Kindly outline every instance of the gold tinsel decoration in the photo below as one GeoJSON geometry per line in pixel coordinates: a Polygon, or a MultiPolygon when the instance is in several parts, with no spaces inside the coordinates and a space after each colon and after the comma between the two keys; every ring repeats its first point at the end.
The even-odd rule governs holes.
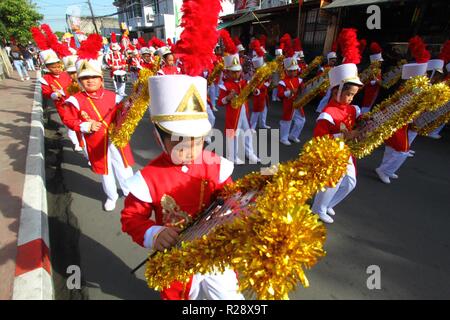
{"type": "Polygon", "coordinates": [[[360,73],[359,77],[362,83],[366,84],[373,79],[378,79],[378,78],[381,74],[381,62],[379,61],[374,61],[363,71],[360,73]]]}
{"type": "MultiPolygon", "coordinates": [[[[416,130],[420,135],[425,136],[429,135],[429,134],[442,125],[445,124],[450,121],[450,110],[449,110],[448,111],[437,118],[433,121],[429,123],[425,126],[419,129],[413,127],[413,131],[415,128],[416,130]]],[[[446,107],[449,109],[448,107],[449,102],[447,102],[447,104],[443,106],[442,107],[442,108],[446,107]]]]}
{"type": "Polygon", "coordinates": [[[273,74],[273,73],[278,71],[280,66],[278,60],[268,62],[263,66],[257,69],[252,78],[247,84],[241,91],[239,95],[234,98],[231,102],[231,106],[236,109],[246,103],[248,98],[253,92],[257,88],[273,74]]]}
{"type": "Polygon", "coordinates": [[[308,64],[307,68],[301,72],[300,77],[302,78],[306,78],[309,74],[309,73],[320,65],[321,65],[324,59],[324,57],[322,56],[316,56],[310,64],[308,64]]]}
{"type": "Polygon", "coordinates": [[[311,83],[318,80],[321,77],[326,77],[324,81],[318,86],[309,91],[308,93],[302,96],[298,99],[294,101],[293,106],[293,108],[298,109],[304,107],[315,98],[318,94],[325,93],[329,86],[329,79],[327,75],[330,69],[332,68],[328,68],[320,75],[318,75],[305,83],[305,89],[311,83]]]}
{"type": "Polygon", "coordinates": [[[209,75],[207,80],[207,84],[209,87],[220,74],[223,70],[224,68],[224,64],[222,60],[215,65],[212,71],[209,75]]]}
{"type": "Polygon", "coordinates": [[[73,95],[81,91],[80,87],[79,86],[78,82],[73,82],[67,87],[67,91],[69,95],[73,95]]]}
{"type": "Polygon", "coordinates": [[[403,95],[413,93],[414,95],[397,114],[384,123],[375,130],[372,131],[361,140],[357,141],[353,140],[348,142],[349,146],[352,151],[352,154],[358,158],[362,158],[370,154],[376,148],[393,135],[395,132],[406,124],[412,121],[424,111],[433,111],[444,103],[450,99],[450,88],[444,84],[436,84],[431,86],[429,80],[426,76],[417,76],[407,81],[403,87],[392,96],[375,106],[372,111],[362,116],[362,120],[369,120],[374,114],[386,109],[390,105],[399,100],[403,95]]]}
{"type": "Polygon", "coordinates": [[[407,61],[403,59],[399,61],[396,67],[390,69],[387,73],[383,75],[382,79],[383,79],[385,79],[388,73],[394,69],[398,68],[398,71],[395,77],[394,77],[387,82],[386,82],[383,80],[382,80],[382,84],[381,84],[384,89],[388,89],[394,85],[401,79],[402,71],[402,66],[407,63],[407,61]]]}
{"type": "Polygon", "coordinates": [[[113,122],[109,128],[110,139],[115,146],[121,148],[125,147],[129,142],[138,124],[147,110],[149,105],[149,100],[148,81],[149,77],[154,76],[156,67],[153,69],[141,69],[139,73],[139,78],[134,84],[132,93],[123,104],[126,110],[122,111],[127,113],[124,116],[125,118],[120,126],[116,126],[113,122]]]}
{"type": "Polygon", "coordinates": [[[318,191],[326,187],[335,186],[345,173],[350,153],[342,140],[325,137],[319,137],[307,142],[298,160],[279,165],[277,173],[269,179],[263,179],[254,173],[244,179],[245,183],[236,182],[236,190],[248,189],[252,186],[263,187],[253,206],[248,207],[251,213],[235,219],[230,223],[218,226],[211,233],[193,241],[182,244],[181,248],[173,248],[164,252],[159,252],[149,260],[145,274],[149,287],[159,290],[167,287],[175,280],[187,282],[191,275],[198,273],[223,272],[225,268],[231,268],[237,271],[239,278],[239,287],[241,291],[254,293],[258,299],[288,299],[288,293],[294,289],[300,281],[307,288],[309,284],[303,270],[312,267],[325,253],[323,246],[325,239],[325,228],[316,215],[312,214],[305,202],[318,191]]]}

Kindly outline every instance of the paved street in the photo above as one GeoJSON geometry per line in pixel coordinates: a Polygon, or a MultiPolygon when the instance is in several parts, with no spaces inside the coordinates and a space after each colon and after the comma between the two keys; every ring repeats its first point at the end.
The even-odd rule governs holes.
{"type": "MultiPolygon", "coordinates": [[[[416,157],[408,159],[399,172],[400,178],[387,185],[380,182],[373,171],[381,160],[383,148],[379,148],[373,155],[357,162],[358,183],[354,192],[336,208],[335,224],[327,225],[326,255],[316,267],[306,273],[310,282],[309,289],[300,287],[290,295],[292,299],[439,299],[450,297],[450,209],[450,130],[446,128],[440,141],[418,136],[412,147],[416,152],[416,157]],[[368,290],[366,283],[368,276],[366,268],[375,264],[381,268],[381,290],[368,290]]],[[[137,273],[137,277],[130,275],[130,270],[145,258],[146,250],[133,243],[129,236],[121,232],[120,213],[123,206],[123,197],[119,201],[115,211],[109,214],[101,209],[104,198],[99,177],[90,171],[83,156],[74,152],[65,136],[63,154],[62,173],[65,187],[70,193],[71,200],[68,212],[69,225],[52,224],[76,235],[71,253],[79,250],[79,257],[66,261],[80,261],[84,285],[84,298],[95,299],[159,299],[159,294],[147,288],[144,278],[144,267],[137,273]]],[[[152,128],[147,115],[140,124],[131,142],[136,162],[135,172],[160,152],[152,133],[152,128]]],[[[302,144],[311,137],[316,115],[312,104],[307,111],[307,123],[301,136],[302,144]]],[[[280,162],[296,157],[301,145],[280,146],[280,162]]],[[[281,113],[280,102],[270,107],[268,124],[277,129],[281,113]]],[[[53,260],[58,259],[54,252],[63,252],[65,246],[51,228],[53,260]]],[[[237,166],[233,175],[234,180],[248,173],[260,169],[257,165],[237,166]]],[[[216,127],[222,129],[224,121],[224,109],[216,113],[216,127]]],[[[63,262],[54,272],[64,274],[66,267],[63,262]]],[[[57,192],[49,189],[49,197],[54,196],[57,192]]],[[[108,78],[107,87],[112,88],[112,83],[108,78]]],[[[60,209],[61,203],[53,206],[60,209]]]]}

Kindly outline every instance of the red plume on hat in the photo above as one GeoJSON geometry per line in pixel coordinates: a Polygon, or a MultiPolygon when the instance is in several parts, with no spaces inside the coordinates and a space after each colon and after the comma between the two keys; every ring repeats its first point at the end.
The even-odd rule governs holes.
{"type": "Polygon", "coordinates": [[[450,40],[447,40],[444,44],[442,49],[439,55],[439,59],[442,59],[446,63],[450,62],[450,40]]]}
{"type": "Polygon", "coordinates": [[[341,51],[344,58],[343,64],[353,63],[354,64],[359,64],[361,59],[359,48],[359,43],[357,37],[357,30],[353,28],[344,28],[339,35],[338,40],[341,51]]]}
{"type": "Polygon", "coordinates": [[[78,55],[79,59],[97,59],[100,51],[102,47],[102,41],[103,41],[102,37],[98,34],[90,34],[86,40],[82,42],[79,49],[78,50],[78,55]]]}
{"type": "Polygon", "coordinates": [[[56,52],[59,57],[64,57],[72,55],[72,54],[66,45],[59,42],[57,37],[56,36],[52,31],[49,25],[45,24],[41,24],[41,28],[45,33],[47,36],[48,42],[51,48],[56,52]]]}
{"type": "Polygon", "coordinates": [[[140,49],[147,46],[147,44],[143,37],[139,37],[138,39],[137,48],[140,49]]]}
{"type": "Polygon", "coordinates": [[[184,28],[180,36],[180,40],[175,49],[182,63],[184,72],[191,76],[197,76],[201,75],[203,71],[212,69],[213,65],[212,63],[214,55],[213,51],[216,45],[218,37],[217,27],[219,15],[221,8],[221,0],[184,0],[181,10],[183,14],[181,21],[181,27],[184,28]]]}
{"type": "Polygon", "coordinates": [[[371,54],[377,54],[382,53],[382,49],[380,45],[376,42],[373,42],[370,44],[370,48],[371,54]]]}
{"type": "Polygon", "coordinates": [[[359,47],[360,55],[362,56],[364,52],[366,47],[367,47],[367,41],[366,39],[363,39],[359,40],[359,47]]]}
{"type": "Polygon", "coordinates": [[[117,43],[117,36],[115,32],[112,32],[111,35],[111,43],[117,43]]]}
{"type": "Polygon", "coordinates": [[[294,55],[294,51],[292,45],[292,40],[291,36],[287,33],[283,35],[280,40],[280,49],[281,47],[283,48],[284,56],[287,57],[291,57],[294,55]]]}
{"type": "Polygon", "coordinates": [[[220,32],[220,37],[223,41],[223,43],[225,47],[225,51],[230,55],[238,53],[236,45],[231,38],[231,37],[228,31],[224,29],[223,28],[220,32]]]}
{"type": "Polygon", "coordinates": [[[250,48],[255,51],[258,57],[264,57],[265,55],[264,51],[262,49],[260,41],[256,39],[257,40],[253,40],[250,44],[250,48]]]}
{"type": "Polygon", "coordinates": [[[303,51],[302,50],[302,46],[301,42],[299,38],[295,38],[294,41],[293,48],[295,52],[303,51]]]}
{"type": "Polygon", "coordinates": [[[431,57],[431,55],[427,49],[425,44],[420,36],[415,36],[409,40],[409,48],[411,52],[412,55],[416,61],[416,63],[426,63],[431,57]]]}
{"type": "Polygon", "coordinates": [[[151,40],[152,46],[154,46],[156,48],[160,48],[166,46],[166,43],[163,41],[159,39],[154,36],[151,40]]]}
{"type": "Polygon", "coordinates": [[[37,46],[40,50],[46,50],[50,48],[46,37],[45,36],[38,27],[32,27],[30,30],[32,34],[34,40],[37,46]]]}
{"type": "Polygon", "coordinates": [[[237,36],[233,38],[233,41],[236,46],[239,46],[237,45],[241,44],[241,42],[239,38],[239,36],[238,38],[237,36]]]}
{"type": "Polygon", "coordinates": [[[261,35],[259,39],[259,43],[260,42],[262,47],[265,48],[266,48],[267,36],[265,35],[261,35]]]}

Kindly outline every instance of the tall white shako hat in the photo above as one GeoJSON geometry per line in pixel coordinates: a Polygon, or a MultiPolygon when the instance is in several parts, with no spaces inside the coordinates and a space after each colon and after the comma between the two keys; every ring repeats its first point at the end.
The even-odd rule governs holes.
{"type": "Polygon", "coordinates": [[[59,42],[57,36],[54,34],[49,25],[43,24],[40,28],[46,33],[49,44],[53,50],[63,62],[65,71],[70,72],[76,72],[75,64],[77,60],[78,56],[72,50],[74,49],[67,47],[67,43],[63,43],[59,42]]]}
{"type": "Polygon", "coordinates": [[[338,87],[337,97],[340,99],[343,87],[347,82],[359,86],[364,86],[358,75],[357,63],[359,65],[361,57],[359,49],[359,44],[356,33],[356,29],[348,28],[344,28],[339,35],[338,41],[339,41],[342,53],[344,57],[343,64],[332,68],[329,72],[328,75],[330,83],[330,88],[338,87]]]}
{"type": "Polygon", "coordinates": [[[304,58],[304,51],[303,53],[301,42],[299,38],[295,38],[294,41],[294,55],[297,59],[304,58]]]}
{"type": "Polygon", "coordinates": [[[385,60],[382,57],[382,49],[378,43],[376,42],[372,42],[370,46],[371,55],[369,56],[371,64],[373,62],[379,61],[381,62],[385,60]]]}
{"type": "Polygon", "coordinates": [[[166,55],[171,54],[172,52],[169,46],[163,46],[156,50],[156,52],[161,58],[165,56],[166,55]]]}
{"type": "Polygon", "coordinates": [[[121,49],[121,48],[118,42],[117,41],[117,36],[115,32],[112,32],[111,35],[111,42],[110,46],[111,50],[116,51],[120,51],[121,49]]]}
{"type": "Polygon", "coordinates": [[[250,48],[253,49],[254,55],[254,57],[252,59],[252,63],[255,69],[257,69],[265,65],[264,56],[265,58],[265,52],[261,49],[263,49],[259,40],[256,39],[252,41],[250,45],[250,48]]]}
{"type": "Polygon", "coordinates": [[[426,49],[425,43],[423,41],[419,36],[415,36],[409,40],[409,49],[412,55],[416,61],[415,63],[404,64],[402,67],[402,79],[407,80],[413,77],[418,76],[425,75],[428,67],[428,62],[431,55],[426,49]]]}
{"type": "Polygon", "coordinates": [[[300,70],[299,66],[298,65],[297,58],[294,53],[294,50],[292,44],[292,39],[288,33],[286,33],[281,37],[280,42],[280,46],[282,49],[285,57],[283,61],[284,69],[287,71],[300,70]]]}
{"type": "Polygon", "coordinates": [[[65,68],[65,71],[70,72],[76,72],[76,62],[78,58],[78,56],[76,55],[69,55],[71,56],[66,56],[62,58],[63,63],[65,68]]]}
{"type": "Polygon", "coordinates": [[[224,68],[225,70],[234,71],[241,71],[242,67],[240,63],[240,59],[237,47],[234,41],[232,40],[230,35],[226,29],[222,29],[220,32],[220,37],[222,40],[224,45],[225,53],[223,58],[224,64],[224,68]]]}
{"type": "Polygon", "coordinates": [[[427,71],[436,71],[442,73],[443,73],[444,64],[444,60],[440,59],[432,59],[427,62],[427,71]]]}
{"type": "Polygon", "coordinates": [[[48,40],[38,27],[32,27],[31,30],[32,35],[35,42],[37,46],[40,50],[39,56],[42,63],[46,65],[58,62],[60,62],[59,58],[54,50],[50,48],[50,44],[48,40]]]}
{"type": "Polygon", "coordinates": [[[78,50],[78,59],[76,63],[77,78],[79,79],[83,77],[90,76],[98,76],[103,78],[102,65],[102,56],[100,53],[102,46],[102,37],[97,34],[91,34],[80,46],[78,50]]]}

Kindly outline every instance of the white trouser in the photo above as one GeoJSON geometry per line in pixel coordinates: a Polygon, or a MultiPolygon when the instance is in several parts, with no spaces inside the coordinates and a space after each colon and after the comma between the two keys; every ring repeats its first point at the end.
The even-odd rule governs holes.
{"type": "Polygon", "coordinates": [[[305,117],[303,117],[298,109],[295,109],[294,112],[293,118],[291,121],[287,121],[281,120],[280,123],[280,140],[283,141],[287,141],[289,138],[294,139],[298,139],[304,126],[305,122],[305,117]],[[291,130],[291,125],[293,121],[293,125],[291,130]]]}
{"type": "Polygon", "coordinates": [[[75,147],[78,147],[79,146],[79,142],[77,137],[76,132],[70,129],[68,129],[67,134],[72,143],[75,147]]]}
{"type": "Polygon", "coordinates": [[[326,190],[322,192],[318,192],[315,197],[312,207],[312,212],[317,214],[322,215],[327,213],[328,208],[333,208],[338,204],[355,188],[356,184],[356,176],[355,167],[352,158],[350,157],[347,167],[347,172],[341,179],[334,188],[326,188],[326,190]]]}
{"type": "Polygon", "coordinates": [[[242,105],[240,112],[237,129],[233,137],[226,136],[226,144],[227,158],[231,161],[237,160],[235,159],[239,157],[242,161],[244,156],[242,153],[241,143],[242,137],[244,140],[245,155],[250,155],[254,154],[253,147],[253,140],[252,134],[248,120],[246,114],[246,108],[242,105]]]}
{"type": "Polygon", "coordinates": [[[385,151],[383,157],[382,162],[378,168],[380,171],[389,176],[392,176],[401,166],[407,158],[409,153],[407,152],[403,152],[397,151],[392,148],[388,146],[385,146],[385,151]]]}
{"type": "Polygon", "coordinates": [[[429,136],[435,136],[439,135],[440,131],[445,127],[445,124],[444,124],[440,126],[430,133],[429,132],[429,136]]]}
{"type": "Polygon", "coordinates": [[[411,146],[413,141],[414,141],[418,134],[417,132],[412,130],[408,130],[408,138],[409,146],[411,146]]]}
{"type": "Polygon", "coordinates": [[[272,92],[272,101],[278,101],[278,89],[275,87],[272,92]]]}
{"type": "Polygon", "coordinates": [[[119,185],[125,196],[128,195],[129,191],[126,184],[127,179],[133,176],[133,171],[131,167],[125,168],[120,152],[115,145],[109,142],[107,159],[108,161],[108,175],[102,175],[102,186],[105,193],[108,199],[113,200],[117,200],[118,198],[117,188],[115,178],[116,177],[119,183],[119,185]]]}
{"type": "Polygon", "coordinates": [[[266,127],[266,121],[268,109],[266,104],[262,112],[252,112],[250,120],[251,129],[256,129],[256,127],[258,124],[259,122],[259,127],[264,128],[266,127]]]}
{"type": "Polygon", "coordinates": [[[28,58],[30,59],[26,59],[26,61],[28,68],[29,71],[35,71],[34,63],[32,58],[28,58]]]}
{"type": "Polygon", "coordinates": [[[235,272],[227,268],[224,273],[211,274],[211,273],[203,275],[201,274],[194,274],[189,294],[189,300],[245,300],[242,294],[238,292],[238,284],[235,272]]]}
{"type": "Polygon", "coordinates": [[[260,125],[263,129],[264,128],[267,126],[267,119],[268,109],[267,105],[266,105],[262,113],[260,120],[260,125]]]}
{"type": "Polygon", "coordinates": [[[114,80],[113,80],[115,91],[118,94],[122,96],[126,95],[125,94],[126,84],[125,82],[121,83],[122,82],[117,82],[114,80]]]}
{"type": "Polygon", "coordinates": [[[208,95],[209,93],[211,103],[213,107],[216,107],[217,96],[216,95],[216,86],[213,82],[208,88],[208,95]]]}

